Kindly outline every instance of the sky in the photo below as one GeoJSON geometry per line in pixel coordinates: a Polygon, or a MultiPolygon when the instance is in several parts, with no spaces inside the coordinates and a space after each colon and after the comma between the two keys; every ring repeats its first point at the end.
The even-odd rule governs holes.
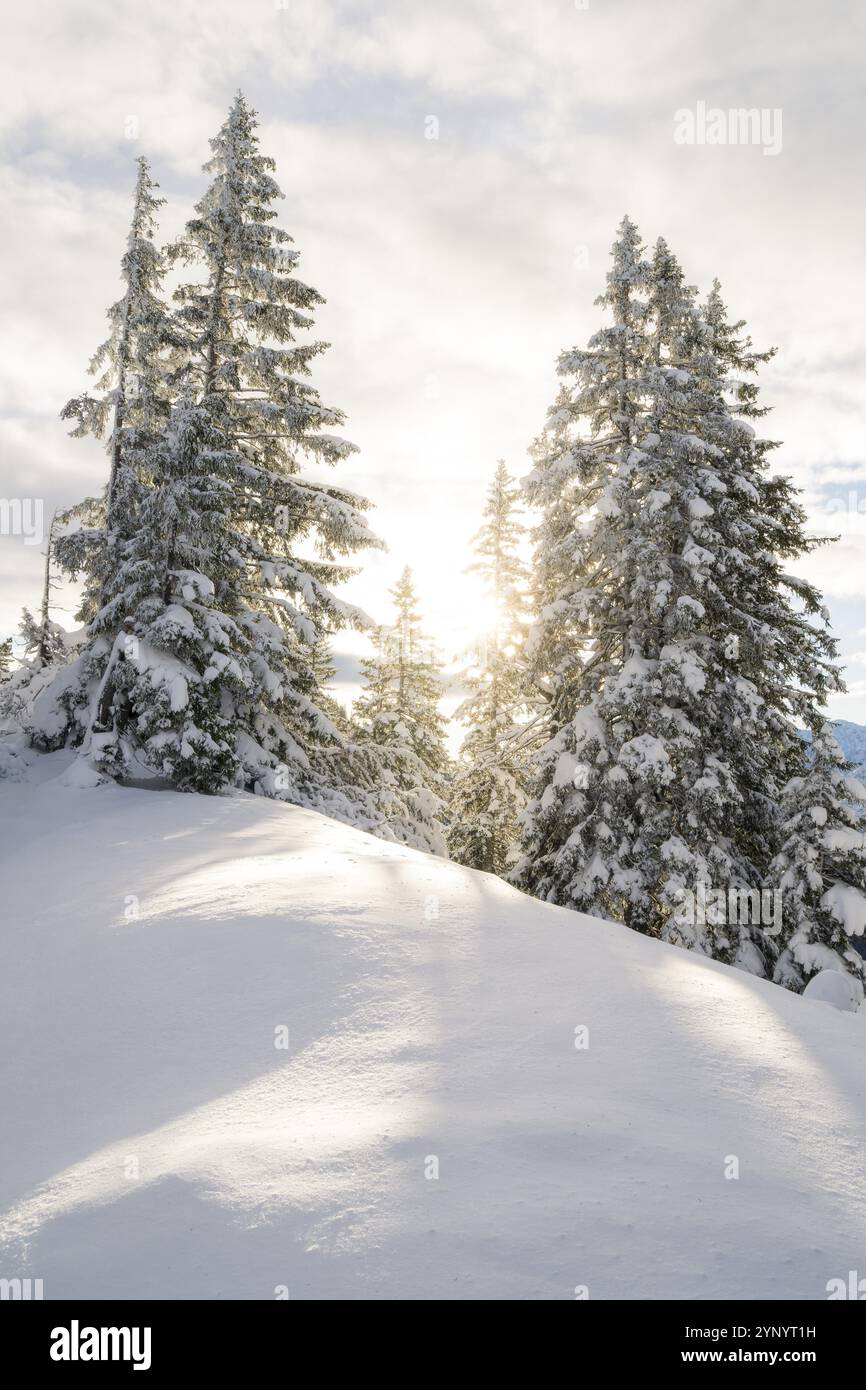
{"type": "MultiPolygon", "coordinates": [[[[360,449],[339,467],[341,483],[373,500],[372,524],[389,548],[372,554],[347,594],[381,623],[391,620],[388,592],[405,563],[413,567],[427,627],[449,659],[471,640],[482,610],[474,578],[462,574],[497,459],[519,477],[556,389],[555,361],[561,349],[583,344],[601,323],[597,306],[616,225],[627,211],[649,243],[662,234],[702,291],[717,274],[731,312],[746,319],[757,346],[779,349],[761,376],[777,467],[802,487],[813,532],[840,538],[797,567],[823,587],[850,688],[831,705],[833,715],[866,723],[866,460],[864,454],[866,207],[861,136],[866,108],[862,74],[866,19],[858,3],[835,0],[832,9],[799,0],[532,0],[380,0],[376,5],[325,0],[148,0],[81,0],[14,7],[6,0],[0,54],[0,403],[0,499],[41,500],[46,515],[102,488],[107,465],[98,443],[70,439],[58,412],[88,382],[87,363],[106,333],[105,309],[116,298],[137,155],[147,154],[165,197],[163,239],[177,234],[207,184],[200,165],[238,87],[260,114],[262,149],[274,157],[285,198],[279,218],[301,252],[300,275],[326,297],[315,331],[332,345],[314,371],[324,401],[347,412],[346,434],[360,449]],[[711,143],[713,113],[750,108],[765,114],[752,139],[711,143]]],[[[38,606],[42,556],[22,535],[0,535],[0,638],[16,630],[22,605],[38,606]]],[[[340,672],[348,681],[364,638],[340,638],[340,672]]],[[[74,627],[75,593],[58,592],[57,620],[74,627]]]]}

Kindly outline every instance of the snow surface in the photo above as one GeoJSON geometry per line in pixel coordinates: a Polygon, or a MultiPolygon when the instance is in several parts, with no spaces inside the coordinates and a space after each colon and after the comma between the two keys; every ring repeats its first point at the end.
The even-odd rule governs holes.
{"type": "Polygon", "coordinates": [[[678,949],[522,896],[496,879],[381,841],[310,812],[247,796],[210,798],[160,791],[60,786],[64,754],[38,758],[35,783],[0,783],[0,834],[6,860],[2,960],[0,1275],[43,1278],[46,1297],[264,1298],[285,1286],[292,1298],[572,1298],[585,1285],[591,1298],[826,1298],[826,1282],[863,1266],[866,1237],[866,1037],[861,1020],[678,949]],[[274,1047],[279,1027],[290,1028],[290,1051],[274,1047]]]}

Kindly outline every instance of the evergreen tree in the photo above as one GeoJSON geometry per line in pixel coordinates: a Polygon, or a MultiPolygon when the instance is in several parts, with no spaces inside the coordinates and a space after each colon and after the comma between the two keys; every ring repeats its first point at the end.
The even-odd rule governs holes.
{"type": "Polygon", "coordinates": [[[355,573],[340,560],[374,541],[363,514],[368,504],[338,487],[300,475],[303,458],[334,464],[354,448],[329,431],[343,422],[341,412],[325,407],[308,379],[311,361],[326,345],[297,342],[322,296],[299,280],[289,234],[274,225],[280,190],[272,177],[273,161],[259,152],[255,115],[240,94],[212,145],[211,183],[170,258],[191,268],[190,279],[175,292],[178,308],[171,353],[174,399],[168,421],[148,450],[148,484],[137,502],[135,532],[121,541],[112,611],[121,623],[102,678],[98,714],[97,764],[117,773],[133,758],[182,788],[209,792],[233,784],[309,805],[321,805],[334,790],[326,785],[341,736],[323,707],[317,655],[323,634],[364,617],[333,594],[332,586],[355,573]]]}
{"type": "Polygon", "coordinates": [[[351,719],[346,709],[340,702],[332,688],[336,673],[328,632],[322,632],[313,645],[310,654],[310,665],[314,680],[314,687],[318,694],[319,705],[327,717],[343,738],[351,737],[351,719]]]}
{"type": "MultiPolygon", "coordinates": [[[[46,541],[43,571],[42,595],[38,619],[25,606],[19,625],[19,636],[23,646],[23,661],[32,674],[56,666],[65,659],[67,652],[67,634],[51,617],[52,594],[57,587],[52,566],[56,541],[58,517],[56,512],[51,523],[46,541]]],[[[40,687],[45,683],[40,681],[40,687]]]]}
{"type": "Polygon", "coordinates": [[[60,518],[67,528],[56,535],[53,549],[59,564],[71,577],[83,579],[83,597],[77,617],[88,625],[86,639],[71,668],[60,671],[53,687],[46,688],[34,713],[33,740],[41,748],[83,743],[97,767],[109,772],[123,770],[113,723],[114,672],[119,644],[127,638],[129,572],[137,564],[136,547],[148,544],[139,534],[145,502],[153,485],[156,451],[170,411],[169,373],[182,337],[161,295],[166,266],[153,241],[161,200],[145,159],[138,159],[131,225],[121,266],[123,294],[108,310],[110,334],[91,359],[90,372],[96,377],[95,394],[85,392],[66,403],[61,417],[76,421],[73,437],[92,435],[105,441],[110,473],[103,496],[78,503],[60,518]]]}
{"type": "Polygon", "coordinates": [[[0,698],[0,717],[6,725],[6,732],[13,732],[44,752],[62,746],[68,733],[68,715],[62,697],[75,664],[69,660],[75,651],[75,638],[69,634],[45,612],[38,619],[25,607],[19,626],[19,637],[22,647],[19,663],[2,681],[3,689],[0,698]]]}
{"type": "Polygon", "coordinates": [[[740,688],[760,702],[760,738],[733,738],[728,752],[741,792],[741,810],[736,833],[752,861],[765,866],[778,848],[780,797],[788,779],[804,771],[804,747],[798,729],[812,724],[830,692],[844,689],[835,661],[836,645],[829,632],[829,616],[818,588],[792,573],[788,564],[826,541],[805,536],[807,517],[788,478],[769,473],[769,456],[778,444],[756,437],[748,422],[769,413],[758,401],[757,368],[772,357],[776,350],[755,351],[741,321],[729,323],[717,279],[698,318],[691,345],[691,367],[706,394],[710,434],[726,459],[733,458],[730,485],[722,471],[722,482],[747,503],[742,531],[725,559],[739,605],[731,610],[737,619],[727,624],[725,654],[745,685],[740,688]]]}
{"type": "Polygon", "coordinates": [[[65,633],[51,618],[51,595],[57,586],[53,573],[52,563],[54,559],[57,540],[58,515],[55,511],[50,526],[46,542],[42,598],[38,626],[25,608],[22,623],[22,635],[25,639],[26,649],[38,668],[53,664],[63,656],[66,650],[65,633]]]}
{"type": "Polygon", "coordinates": [[[166,269],[165,260],[154,244],[158,213],[165,200],[157,195],[146,158],[138,159],[132,220],[121,268],[124,295],[108,309],[110,333],[91,360],[90,371],[96,378],[96,397],[87,392],[66,402],[61,418],[76,420],[73,437],[91,435],[105,440],[109,461],[109,477],[103,497],[87,499],[65,515],[81,525],[58,539],[57,552],[61,563],[72,575],[85,574],[85,593],[79,618],[92,623],[92,636],[107,633],[112,641],[123,619],[123,586],[117,582],[123,566],[123,543],[135,532],[143,494],[153,481],[153,451],[168,418],[170,399],[168,376],[173,355],[180,346],[181,336],[161,295],[166,269]]]}
{"type": "Polygon", "coordinates": [[[52,594],[56,587],[53,564],[59,516],[55,513],[49,529],[45,550],[41,604],[38,618],[25,608],[18,628],[23,650],[20,664],[7,685],[2,703],[2,715],[12,720],[34,747],[47,751],[63,746],[67,739],[72,711],[76,705],[77,668],[72,658],[77,645],[75,636],[68,634],[51,616],[52,594]],[[76,674],[70,678],[71,668],[76,674]]]}
{"type": "Polygon", "coordinates": [[[11,674],[13,657],[12,642],[12,638],[8,638],[0,643],[0,682],[4,682],[11,674]]]}
{"type": "Polygon", "coordinates": [[[866,933],[866,840],[862,820],[866,789],[852,774],[829,724],[822,725],[813,737],[808,768],[803,775],[792,778],[784,788],[782,800],[782,847],[770,866],[768,881],[782,898],[783,948],[773,976],[782,986],[801,991],[815,973],[827,968],[852,974],[862,983],[866,977],[866,962],[851,945],[850,938],[866,933]]]}
{"type": "Polygon", "coordinates": [[[795,717],[819,704],[838,683],[830,635],[810,620],[821,604],[814,589],[788,577],[784,562],[812,548],[803,531],[803,513],[787,480],[765,476],[767,443],[739,415],[758,412],[755,392],[731,377],[732,368],[749,370],[748,346],[726,322],[717,290],[704,318],[674,256],[662,240],[648,258],[627,218],[620,230],[602,303],[614,320],[582,350],[562,354],[559,372],[576,383],[560,395],[536,451],[527,497],[543,511],[537,537],[540,621],[531,646],[535,670],[544,680],[551,738],[540,756],[535,799],[529,810],[518,882],[541,896],[626,923],[761,974],[770,971],[777,947],[760,922],[699,920],[687,908],[701,888],[754,890],[762,884],[772,846],[774,782],[781,764],[795,756],[795,717]]]}
{"type": "Polygon", "coordinates": [[[502,875],[513,863],[518,833],[518,819],[525,801],[525,759],[520,738],[525,699],[521,654],[526,633],[527,619],[526,568],[517,550],[523,533],[518,506],[519,491],[501,460],[497,467],[484,512],[484,523],[472,542],[478,559],[469,569],[481,575],[494,612],[493,624],[484,636],[477,664],[463,675],[470,692],[454,715],[468,730],[451,784],[449,846],[451,857],[468,866],[502,875]]]}
{"type": "Polygon", "coordinates": [[[43,613],[38,620],[27,608],[23,608],[19,628],[19,637],[23,645],[23,659],[35,670],[58,665],[66,657],[65,631],[50,618],[50,614],[43,613]]]}
{"type": "Polygon", "coordinates": [[[396,837],[403,842],[441,855],[446,852],[441,816],[444,808],[445,776],[449,761],[444,739],[444,720],[440,712],[441,679],[433,645],[423,632],[411,571],[407,566],[392,592],[396,613],[396,626],[377,630],[374,655],[362,662],[364,689],[352,711],[360,739],[379,754],[382,782],[380,810],[396,837]]]}

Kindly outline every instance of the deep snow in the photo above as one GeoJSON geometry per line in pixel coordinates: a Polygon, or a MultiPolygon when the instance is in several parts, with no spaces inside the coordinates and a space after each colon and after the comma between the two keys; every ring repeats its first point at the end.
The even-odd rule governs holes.
{"type": "Polygon", "coordinates": [[[866,1015],[846,1014],[638,935],[527,899],[494,878],[381,842],[316,814],[258,799],[59,785],[63,755],[38,759],[36,783],[0,783],[4,903],[2,942],[0,1276],[43,1278],[45,1297],[264,1298],[390,1297],[571,1299],[585,1285],[591,1298],[826,1298],[826,1281],[866,1269],[866,1015]],[[290,1029],[290,1050],[274,1047],[281,1026],[290,1029]]]}

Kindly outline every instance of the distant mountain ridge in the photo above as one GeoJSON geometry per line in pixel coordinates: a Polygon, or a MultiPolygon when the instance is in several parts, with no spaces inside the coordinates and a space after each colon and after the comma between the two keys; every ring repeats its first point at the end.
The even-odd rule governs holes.
{"type": "MultiPolygon", "coordinates": [[[[866,726],[843,720],[831,721],[835,735],[846,757],[860,778],[866,777],[866,726]]],[[[808,731],[801,731],[803,737],[806,741],[810,741],[810,735],[808,731]]]]}

